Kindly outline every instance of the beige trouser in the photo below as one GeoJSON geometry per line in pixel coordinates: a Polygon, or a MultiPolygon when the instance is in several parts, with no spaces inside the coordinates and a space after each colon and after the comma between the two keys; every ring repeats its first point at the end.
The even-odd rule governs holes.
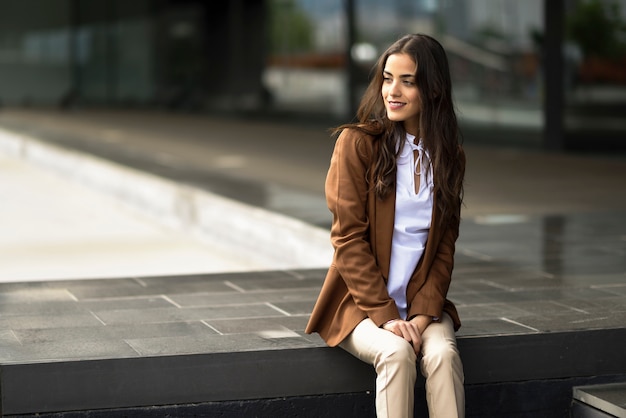
{"type": "MultiPolygon", "coordinates": [[[[416,364],[417,358],[412,346],[402,338],[388,331],[378,327],[369,318],[362,321],[355,329],[339,346],[361,360],[374,366],[377,374],[376,385],[376,409],[378,418],[398,418],[402,417],[413,418],[414,394],[414,387],[417,376],[416,364]]],[[[420,369],[426,380],[426,395],[430,418],[447,418],[464,417],[464,378],[462,364],[457,347],[452,321],[448,315],[444,314],[441,322],[431,323],[422,335],[422,350],[423,356],[420,360],[420,369]]]]}

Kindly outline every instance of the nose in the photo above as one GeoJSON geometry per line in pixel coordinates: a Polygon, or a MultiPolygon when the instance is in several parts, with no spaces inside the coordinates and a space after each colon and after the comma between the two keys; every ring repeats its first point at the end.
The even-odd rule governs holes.
{"type": "Polygon", "coordinates": [[[397,81],[393,81],[390,86],[389,89],[389,95],[393,97],[396,97],[400,95],[400,90],[399,90],[397,81]]]}

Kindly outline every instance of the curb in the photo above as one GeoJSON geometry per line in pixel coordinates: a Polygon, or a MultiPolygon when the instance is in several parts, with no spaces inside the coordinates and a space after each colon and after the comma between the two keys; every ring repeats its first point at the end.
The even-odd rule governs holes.
{"type": "Polygon", "coordinates": [[[49,144],[30,136],[0,128],[0,153],[19,159],[111,196],[141,211],[157,222],[169,227],[188,233],[201,240],[216,243],[238,257],[269,263],[279,269],[310,268],[326,267],[331,263],[332,253],[328,231],[293,218],[252,206],[187,185],[178,183],[90,155],[49,144]]]}

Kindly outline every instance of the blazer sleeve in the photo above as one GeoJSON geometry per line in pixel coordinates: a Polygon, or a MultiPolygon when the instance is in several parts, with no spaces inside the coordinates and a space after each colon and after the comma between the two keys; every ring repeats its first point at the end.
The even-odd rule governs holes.
{"type": "Polygon", "coordinates": [[[333,215],[333,222],[331,230],[331,241],[335,251],[333,264],[344,281],[355,304],[362,311],[379,326],[389,320],[400,317],[395,301],[390,297],[381,271],[377,264],[369,239],[369,217],[367,212],[368,194],[373,193],[367,180],[373,153],[373,144],[371,138],[353,129],[346,129],[341,133],[336,142],[325,185],[327,204],[333,215]]]}
{"type": "MultiPolygon", "coordinates": [[[[441,239],[437,245],[436,251],[430,266],[422,265],[421,267],[427,269],[426,279],[411,301],[408,316],[410,318],[420,314],[434,317],[441,318],[452,276],[454,264],[455,248],[459,233],[459,220],[453,222],[445,223],[438,227],[443,228],[441,239]]],[[[463,150],[459,147],[459,160],[461,175],[464,176],[465,166],[465,156],[463,150]]],[[[458,215],[455,219],[460,219],[460,214],[461,206],[459,201],[459,206],[455,209],[458,215]]]]}
{"type": "Polygon", "coordinates": [[[408,316],[410,318],[420,314],[438,318],[441,318],[448,291],[451,281],[452,272],[454,265],[455,242],[458,237],[458,225],[447,227],[440,242],[424,283],[411,301],[408,316]]]}

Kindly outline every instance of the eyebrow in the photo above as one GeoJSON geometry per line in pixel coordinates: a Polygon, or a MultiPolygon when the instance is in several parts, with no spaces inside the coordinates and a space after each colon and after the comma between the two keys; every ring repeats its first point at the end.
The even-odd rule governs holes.
{"type": "MultiPolygon", "coordinates": [[[[413,74],[402,74],[404,75],[400,75],[399,78],[411,78],[416,76],[413,74]]],[[[393,76],[394,75],[390,72],[389,71],[383,70],[383,73],[386,74],[393,76]]]]}

